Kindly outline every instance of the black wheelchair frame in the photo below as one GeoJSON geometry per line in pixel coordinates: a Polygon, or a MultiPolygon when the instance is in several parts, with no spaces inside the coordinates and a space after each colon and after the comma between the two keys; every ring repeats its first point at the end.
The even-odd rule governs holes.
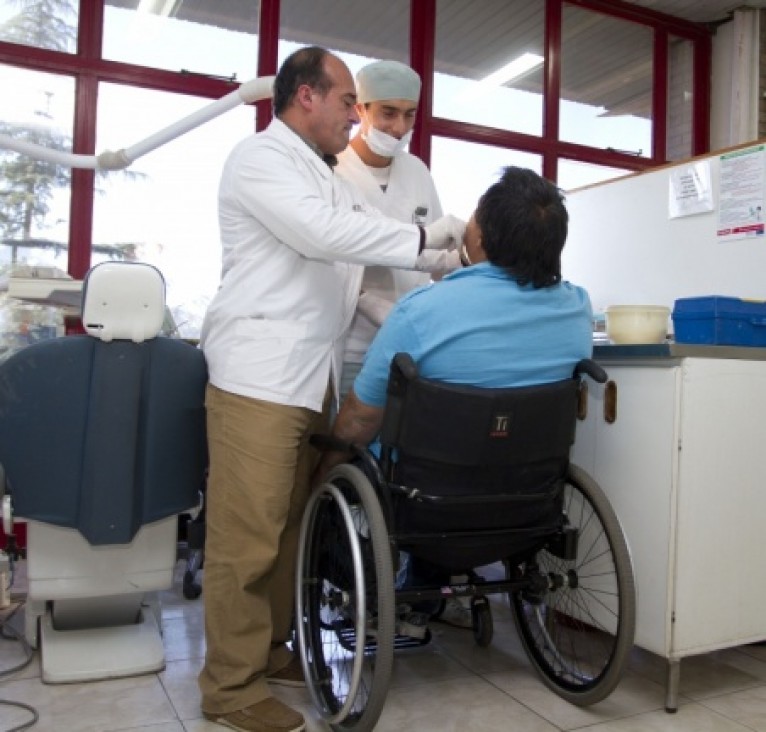
{"type": "Polygon", "coordinates": [[[470,596],[475,641],[482,647],[492,642],[493,624],[488,595],[507,594],[523,647],[543,682],[562,698],[582,707],[602,700],[617,686],[633,642],[635,629],[635,588],[630,557],[620,524],[598,484],[568,459],[585,385],[583,374],[603,383],[607,374],[590,359],[579,362],[571,379],[546,385],[508,389],[487,389],[443,384],[422,378],[408,354],[397,354],[391,365],[379,460],[365,448],[314,435],[312,442],[322,450],[341,450],[354,455],[354,463],[337,466],[309,499],[301,531],[296,583],[296,636],[312,702],[334,730],[373,730],[383,709],[391,675],[394,650],[428,642],[396,635],[395,608],[402,603],[470,596]],[[400,549],[444,567],[451,575],[468,574],[469,582],[394,589],[400,549]],[[505,564],[505,580],[484,580],[473,569],[497,562],[505,564]]]}

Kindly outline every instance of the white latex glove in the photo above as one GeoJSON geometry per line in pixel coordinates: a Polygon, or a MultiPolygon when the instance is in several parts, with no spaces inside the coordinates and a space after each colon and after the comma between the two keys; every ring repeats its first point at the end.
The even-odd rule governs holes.
{"type": "Polygon", "coordinates": [[[460,257],[459,250],[455,249],[447,250],[442,250],[424,249],[417,259],[414,266],[414,270],[428,272],[437,275],[442,275],[447,274],[463,266],[460,257]]]}
{"type": "Polygon", "coordinates": [[[448,214],[430,224],[425,227],[425,249],[447,249],[461,244],[466,226],[466,222],[452,215],[448,214]]]}

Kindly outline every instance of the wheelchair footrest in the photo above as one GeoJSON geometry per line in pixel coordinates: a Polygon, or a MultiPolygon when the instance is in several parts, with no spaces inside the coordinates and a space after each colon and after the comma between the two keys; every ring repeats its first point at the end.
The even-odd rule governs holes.
{"type": "MultiPolygon", "coordinates": [[[[421,647],[430,643],[432,636],[430,629],[426,629],[424,637],[420,638],[398,634],[394,635],[394,650],[402,650],[410,648],[421,647]]],[[[353,628],[345,628],[336,632],[340,645],[348,652],[356,652],[356,635],[353,628]]],[[[372,634],[366,636],[365,640],[364,651],[367,652],[375,651],[377,644],[377,638],[372,634]]]]}
{"type": "Polygon", "coordinates": [[[394,635],[394,646],[395,650],[401,650],[411,648],[421,647],[430,643],[432,636],[430,629],[427,628],[423,638],[416,638],[411,636],[401,635],[394,635]]]}

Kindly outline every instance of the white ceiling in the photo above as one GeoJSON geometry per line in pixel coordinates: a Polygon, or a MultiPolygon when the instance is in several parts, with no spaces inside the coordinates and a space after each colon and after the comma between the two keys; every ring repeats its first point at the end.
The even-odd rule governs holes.
{"type": "MultiPolygon", "coordinates": [[[[574,2],[564,4],[561,92],[565,99],[603,107],[608,114],[650,115],[651,107],[653,33],[649,27],[590,12],[574,2]]],[[[473,79],[483,78],[524,52],[543,53],[545,6],[543,0],[438,0],[435,54],[435,71],[473,79]]],[[[280,18],[282,36],[296,43],[315,44],[367,57],[409,60],[410,0],[282,0],[280,18]]],[[[255,32],[258,3],[254,0],[180,0],[174,12],[180,19],[255,32]]],[[[730,19],[733,10],[744,5],[766,7],[766,0],[630,0],[632,4],[694,22],[710,24],[711,29],[730,19]]],[[[515,87],[538,93],[542,87],[542,68],[512,83],[515,87]]],[[[107,4],[135,8],[139,0],[107,0],[107,4]]],[[[671,35],[670,46],[687,43],[671,35]]]]}
{"type": "Polygon", "coordinates": [[[627,0],[633,4],[637,5],[690,21],[703,23],[716,22],[727,18],[731,12],[739,7],[746,6],[762,8],[766,7],[766,0],[669,0],[627,0]]]}

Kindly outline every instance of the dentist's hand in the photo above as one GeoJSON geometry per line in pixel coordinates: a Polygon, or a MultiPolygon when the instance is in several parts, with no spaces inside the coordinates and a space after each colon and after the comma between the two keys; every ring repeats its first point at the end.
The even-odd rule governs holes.
{"type": "Polygon", "coordinates": [[[414,270],[428,272],[434,275],[438,278],[455,270],[463,267],[458,249],[446,250],[432,250],[424,249],[415,262],[414,270]]]}
{"type": "Polygon", "coordinates": [[[424,227],[425,233],[425,249],[447,249],[461,244],[466,226],[466,222],[452,215],[448,214],[428,225],[424,227]]]}

